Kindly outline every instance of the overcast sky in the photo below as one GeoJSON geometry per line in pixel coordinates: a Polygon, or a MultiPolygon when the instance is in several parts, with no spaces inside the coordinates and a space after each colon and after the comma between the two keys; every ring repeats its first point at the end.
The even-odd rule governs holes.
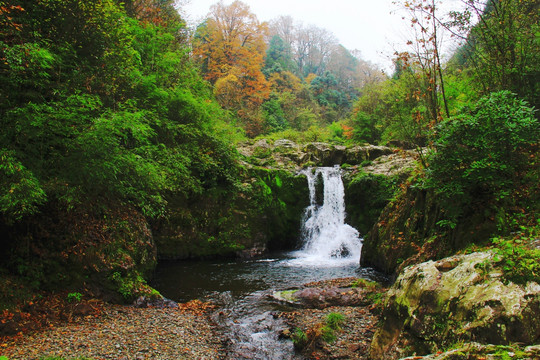
{"type": "MultiPolygon", "coordinates": [[[[393,0],[242,0],[261,21],[271,20],[281,15],[290,15],[293,19],[306,25],[312,24],[330,31],[337,37],[340,43],[350,50],[359,50],[363,59],[376,63],[388,71],[392,71],[392,55],[397,48],[403,51],[410,25],[402,18],[405,14],[398,6],[393,4],[393,0]]],[[[183,0],[183,12],[191,24],[197,23],[207,15],[211,6],[219,0],[183,0]]],[[[458,2],[455,0],[444,0],[445,5],[458,2]]],[[[224,0],[225,4],[230,4],[234,0],[224,0]]]]}

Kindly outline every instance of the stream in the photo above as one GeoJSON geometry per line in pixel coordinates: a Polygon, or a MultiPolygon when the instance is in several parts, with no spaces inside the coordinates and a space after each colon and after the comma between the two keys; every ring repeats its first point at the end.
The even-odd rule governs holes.
{"type": "Polygon", "coordinates": [[[292,341],[280,339],[279,335],[286,326],[281,319],[274,316],[275,312],[280,310],[280,305],[270,299],[273,291],[299,287],[304,283],[346,277],[359,277],[378,281],[378,274],[371,270],[358,267],[362,242],[357,231],[345,223],[344,191],[340,168],[330,168],[305,169],[310,193],[310,205],[306,208],[302,227],[303,247],[297,251],[273,254],[264,259],[240,261],[198,261],[162,262],[156,270],[153,286],[167,298],[180,302],[196,299],[211,301],[219,305],[219,309],[213,316],[225,332],[229,341],[227,358],[236,359],[301,359],[302,357],[294,352],[292,341]]]}

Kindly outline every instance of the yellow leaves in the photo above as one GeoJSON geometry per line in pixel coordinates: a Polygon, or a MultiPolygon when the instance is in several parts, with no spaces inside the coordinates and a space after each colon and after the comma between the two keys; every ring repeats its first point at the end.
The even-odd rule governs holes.
{"type": "Polygon", "coordinates": [[[215,85],[214,93],[220,104],[226,108],[238,110],[238,114],[245,113],[240,111],[257,107],[270,95],[270,85],[263,75],[261,70],[264,63],[264,57],[266,50],[266,44],[264,40],[267,24],[259,22],[255,15],[251,13],[247,5],[239,1],[235,1],[230,5],[225,5],[222,1],[211,8],[211,16],[205,28],[200,30],[196,36],[205,40],[194,43],[194,54],[200,58],[204,65],[204,77],[215,85]]]}

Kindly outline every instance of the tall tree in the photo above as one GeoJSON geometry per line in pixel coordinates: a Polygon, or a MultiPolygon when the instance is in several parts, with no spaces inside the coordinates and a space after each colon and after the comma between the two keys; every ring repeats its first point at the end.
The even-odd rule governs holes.
{"type": "Polygon", "coordinates": [[[476,82],[483,87],[483,93],[504,89],[513,91],[536,107],[540,106],[540,43],[538,39],[540,14],[538,2],[533,0],[471,0],[464,2],[465,10],[452,12],[451,29],[466,42],[462,48],[465,53],[466,63],[474,72],[476,82]]]}
{"type": "Polygon", "coordinates": [[[413,28],[414,39],[410,39],[407,43],[413,50],[397,54],[398,60],[407,63],[411,63],[419,69],[423,79],[423,85],[422,94],[426,99],[426,104],[429,110],[428,113],[432,123],[438,123],[442,117],[442,108],[446,117],[450,116],[446,95],[441,58],[443,21],[439,17],[439,12],[440,2],[436,0],[407,0],[402,4],[408,13],[412,30],[413,28]]]}
{"type": "Polygon", "coordinates": [[[213,6],[206,22],[198,31],[194,39],[194,53],[203,64],[203,70],[205,78],[215,85],[215,92],[218,99],[223,105],[237,112],[243,120],[249,135],[256,135],[260,130],[257,117],[258,108],[269,95],[269,85],[262,72],[266,47],[264,39],[267,27],[265,23],[261,23],[244,2],[236,1],[228,6],[221,1],[213,6]]]}
{"type": "Polygon", "coordinates": [[[278,35],[274,35],[270,41],[268,49],[266,54],[266,58],[264,72],[268,75],[272,73],[284,71],[291,71],[295,69],[295,65],[291,56],[291,50],[289,45],[278,35]]]}

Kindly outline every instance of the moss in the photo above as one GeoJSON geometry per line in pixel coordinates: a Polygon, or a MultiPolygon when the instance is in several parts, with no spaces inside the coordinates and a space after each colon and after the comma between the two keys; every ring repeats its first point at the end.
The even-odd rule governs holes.
{"type": "Polygon", "coordinates": [[[245,169],[243,184],[232,190],[220,192],[205,193],[189,199],[181,197],[170,199],[170,215],[168,219],[159,221],[154,224],[154,234],[160,257],[171,259],[234,256],[241,250],[255,248],[274,250],[294,248],[299,237],[300,224],[303,211],[308,202],[308,191],[305,177],[295,175],[285,171],[256,168],[245,169]]]}
{"type": "Polygon", "coordinates": [[[295,295],[298,290],[296,289],[292,290],[288,290],[278,291],[275,295],[276,297],[288,302],[296,302],[299,300],[295,295]]]}
{"type": "Polygon", "coordinates": [[[366,234],[373,226],[384,208],[393,197],[397,188],[397,184],[399,181],[399,177],[389,177],[382,175],[375,175],[361,172],[353,176],[345,176],[344,181],[346,189],[346,208],[348,216],[347,221],[353,226],[362,234],[366,234]]]}

